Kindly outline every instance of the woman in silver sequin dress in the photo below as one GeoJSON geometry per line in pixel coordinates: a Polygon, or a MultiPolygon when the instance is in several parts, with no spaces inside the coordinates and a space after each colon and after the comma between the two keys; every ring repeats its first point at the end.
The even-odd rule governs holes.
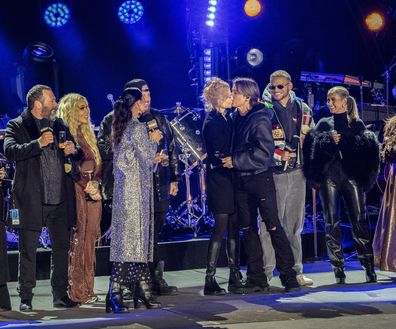
{"type": "Polygon", "coordinates": [[[117,313],[128,312],[128,308],[123,305],[121,286],[129,287],[134,293],[134,301],[135,305],[141,301],[149,308],[156,308],[162,305],[153,299],[149,286],[149,280],[150,276],[147,263],[153,260],[153,200],[152,175],[157,146],[162,137],[160,130],[148,133],[145,124],[138,121],[141,111],[141,100],[142,94],[138,88],[127,88],[114,106],[114,117],[112,132],[114,156],[113,160],[114,186],[112,212],[112,229],[110,259],[113,263],[109,289],[106,299],[106,312],[112,312],[117,313]]]}

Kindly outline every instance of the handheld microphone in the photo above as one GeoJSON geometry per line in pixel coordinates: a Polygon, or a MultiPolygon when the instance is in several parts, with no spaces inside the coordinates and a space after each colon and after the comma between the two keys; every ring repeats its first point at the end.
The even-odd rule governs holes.
{"type": "MultiPolygon", "coordinates": [[[[292,153],[296,152],[298,147],[298,145],[300,142],[300,136],[296,135],[293,135],[291,142],[285,146],[284,151],[286,151],[292,153]]],[[[284,170],[284,171],[288,168],[290,159],[285,161],[284,170]]]]}
{"type": "MultiPolygon", "coordinates": [[[[42,135],[44,133],[49,131],[50,132],[53,134],[53,130],[50,126],[50,121],[46,118],[42,118],[39,123],[40,129],[40,135],[42,135]]],[[[54,148],[53,143],[52,143],[48,145],[52,150],[54,148]]]]}
{"type": "Polygon", "coordinates": [[[45,133],[43,132],[49,131],[53,132],[52,128],[50,127],[50,123],[48,119],[46,118],[42,118],[44,119],[41,119],[39,123],[40,129],[40,134],[45,133]]]}
{"type": "Polygon", "coordinates": [[[152,113],[148,112],[144,112],[138,119],[139,121],[146,124],[147,129],[151,132],[155,131],[155,130],[159,129],[158,126],[157,122],[153,116],[152,113]]]}

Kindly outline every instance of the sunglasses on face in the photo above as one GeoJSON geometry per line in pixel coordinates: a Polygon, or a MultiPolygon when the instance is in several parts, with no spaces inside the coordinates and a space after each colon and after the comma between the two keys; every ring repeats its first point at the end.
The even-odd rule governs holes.
{"type": "Polygon", "coordinates": [[[275,85],[269,85],[269,87],[267,87],[271,90],[273,90],[277,89],[281,90],[287,86],[288,84],[289,83],[282,85],[283,84],[275,85]]]}

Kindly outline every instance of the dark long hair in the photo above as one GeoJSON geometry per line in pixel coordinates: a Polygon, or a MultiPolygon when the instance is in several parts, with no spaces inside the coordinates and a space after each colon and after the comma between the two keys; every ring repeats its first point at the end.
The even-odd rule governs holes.
{"type": "Polygon", "coordinates": [[[244,96],[249,98],[249,103],[251,107],[258,103],[260,98],[260,90],[258,85],[256,81],[250,78],[244,77],[237,77],[232,80],[233,85],[238,93],[244,96]]]}
{"type": "Polygon", "coordinates": [[[112,137],[113,147],[117,146],[121,141],[124,132],[128,123],[132,118],[131,109],[137,101],[141,99],[142,95],[141,91],[137,88],[126,88],[123,92],[121,97],[115,103],[113,109],[114,115],[113,113],[112,133],[112,137]]]}

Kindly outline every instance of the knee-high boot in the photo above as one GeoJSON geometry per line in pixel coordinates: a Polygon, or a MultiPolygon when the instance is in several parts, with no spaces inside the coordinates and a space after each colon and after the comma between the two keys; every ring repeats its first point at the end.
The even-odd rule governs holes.
{"type": "Polygon", "coordinates": [[[227,240],[227,252],[229,269],[230,269],[228,284],[228,291],[233,293],[237,292],[244,287],[242,273],[240,272],[239,261],[240,253],[240,249],[239,236],[235,237],[229,237],[227,240]]]}
{"type": "Polygon", "coordinates": [[[211,239],[209,244],[207,260],[207,267],[205,281],[204,291],[204,295],[220,295],[225,294],[225,289],[221,288],[216,281],[215,277],[217,262],[220,251],[221,246],[221,242],[215,241],[211,239]]]}

